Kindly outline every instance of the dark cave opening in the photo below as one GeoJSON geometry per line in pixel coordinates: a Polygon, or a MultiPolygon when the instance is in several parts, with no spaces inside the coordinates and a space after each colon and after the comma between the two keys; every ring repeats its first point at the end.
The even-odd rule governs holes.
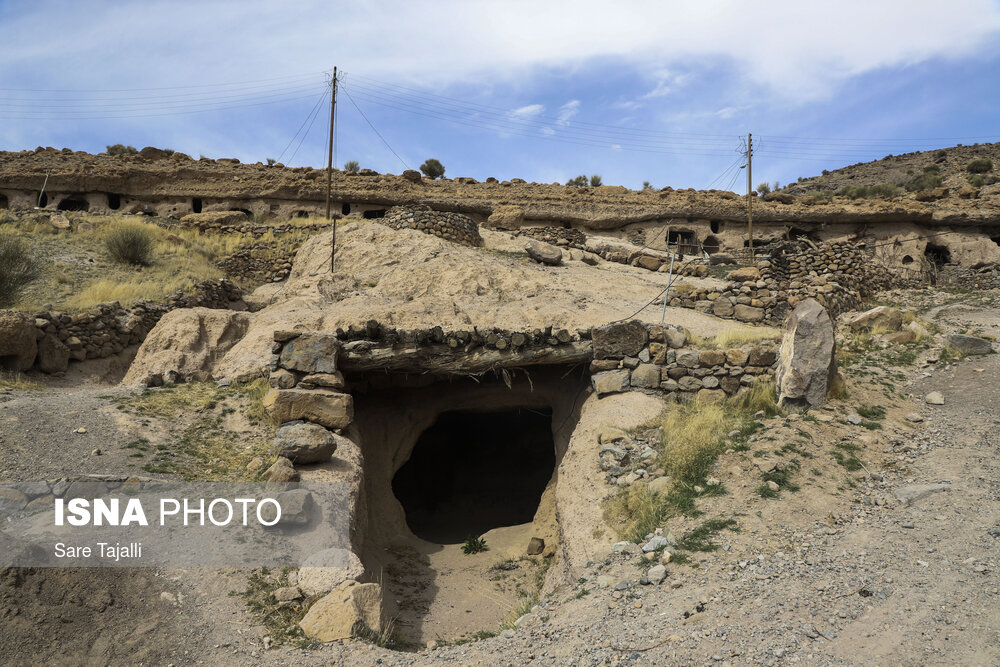
{"type": "Polygon", "coordinates": [[[940,246],[929,243],[925,249],[924,255],[932,264],[939,268],[951,262],[951,254],[949,249],[945,246],[940,246]]]}
{"type": "Polygon", "coordinates": [[[490,529],[532,522],[541,497],[556,468],[551,411],[531,408],[515,408],[496,412],[455,411],[441,414],[433,425],[421,434],[408,461],[396,473],[392,482],[393,493],[405,509],[407,524],[415,535],[427,541],[442,544],[460,543],[470,536],[479,536],[490,529]]]}
{"type": "Polygon", "coordinates": [[[89,211],[89,204],[85,199],[77,197],[68,197],[61,200],[57,206],[57,209],[61,211],[89,211]]]}

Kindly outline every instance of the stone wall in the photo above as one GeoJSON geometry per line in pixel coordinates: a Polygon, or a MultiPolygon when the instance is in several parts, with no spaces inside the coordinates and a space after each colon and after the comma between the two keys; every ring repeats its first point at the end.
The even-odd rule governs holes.
{"type": "Polygon", "coordinates": [[[478,229],[478,225],[471,217],[458,213],[437,211],[423,205],[397,206],[390,208],[382,218],[375,218],[380,222],[394,229],[415,229],[453,242],[476,247],[483,246],[483,241],[478,229]]]}
{"type": "Polygon", "coordinates": [[[229,308],[243,297],[240,288],[227,279],[203,281],[186,292],[178,291],[169,295],[166,302],[158,303],[143,301],[127,308],[116,303],[102,304],[84,313],[74,314],[47,311],[34,314],[35,336],[38,342],[36,364],[42,372],[51,373],[65,371],[70,360],[80,361],[107,357],[121,352],[128,346],[141,343],[153,327],[165,313],[178,308],[204,307],[211,308],[229,308]]]}
{"type": "Polygon", "coordinates": [[[700,400],[719,400],[737,393],[741,388],[752,385],[758,378],[772,376],[776,362],[776,353],[774,345],[760,345],[722,350],[697,348],[688,345],[684,329],[668,326],[650,325],[635,321],[611,324],[591,330],[594,358],[590,365],[594,390],[600,395],[636,390],[661,392],[674,399],[695,396],[700,400]]]}
{"type": "Polygon", "coordinates": [[[279,252],[275,241],[254,241],[241,244],[233,253],[215,263],[231,278],[256,283],[279,282],[286,279],[290,273],[297,250],[279,252]]]}

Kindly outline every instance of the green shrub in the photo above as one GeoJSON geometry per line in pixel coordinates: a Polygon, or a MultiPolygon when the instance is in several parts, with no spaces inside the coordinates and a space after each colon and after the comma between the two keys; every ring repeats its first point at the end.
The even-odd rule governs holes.
{"type": "Polygon", "coordinates": [[[351,160],[344,163],[343,169],[347,172],[354,173],[359,172],[360,168],[359,162],[355,160],[351,160]]]}
{"type": "Polygon", "coordinates": [[[489,548],[484,538],[469,536],[466,540],[462,547],[463,554],[469,555],[482,552],[489,550],[489,548]]]}
{"type": "Polygon", "coordinates": [[[947,156],[947,152],[944,150],[939,150],[933,154],[936,160],[944,160],[947,156]]]}
{"type": "Polygon", "coordinates": [[[120,144],[106,146],[106,151],[110,156],[127,155],[133,155],[138,154],[138,150],[134,147],[120,144]]]}
{"type": "Polygon", "coordinates": [[[926,172],[913,178],[905,184],[906,191],[913,192],[919,190],[923,190],[936,188],[942,186],[942,177],[934,173],[926,172]]]}
{"type": "Polygon", "coordinates": [[[826,169],[823,169],[822,171],[822,175],[825,176],[829,175],[830,173],[830,171],[826,169]]]}
{"type": "Polygon", "coordinates": [[[439,160],[432,158],[425,161],[420,167],[421,172],[427,177],[433,180],[440,178],[445,175],[445,168],[439,160]]]}
{"type": "Polygon", "coordinates": [[[966,170],[971,174],[982,174],[993,170],[993,165],[992,160],[988,158],[975,158],[966,164],[966,170]]]}
{"type": "Polygon", "coordinates": [[[940,174],[940,168],[935,164],[924,166],[923,170],[925,173],[932,174],[940,174]]]}
{"type": "Polygon", "coordinates": [[[42,272],[42,263],[23,239],[9,232],[0,232],[0,307],[4,308],[12,306],[18,301],[22,292],[30,283],[39,278],[42,272]]]}
{"type": "Polygon", "coordinates": [[[151,257],[154,243],[152,233],[142,224],[125,222],[112,225],[105,238],[105,246],[113,260],[121,263],[135,265],[148,265],[151,257]]]}
{"type": "Polygon", "coordinates": [[[654,189],[650,182],[648,181],[644,181],[642,187],[643,190],[645,191],[654,189]]]}
{"type": "Polygon", "coordinates": [[[978,187],[983,187],[987,185],[990,185],[996,182],[996,178],[988,174],[969,174],[967,178],[969,184],[978,187]]]}
{"type": "Polygon", "coordinates": [[[593,187],[597,187],[602,185],[602,178],[599,174],[595,174],[590,177],[590,185],[593,187]]]}
{"type": "Polygon", "coordinates": [[[761,195],[765,195],[771,192],[771,186],[766,182],[762,182],[756,187],[756,191],[761,195]]]}
{"type": "Polygon", "coordinates": [[[588,177],[584,174],[580,175],[567,181],[566,185],[572,187],[584,187],[588,185],[588,177]]]}

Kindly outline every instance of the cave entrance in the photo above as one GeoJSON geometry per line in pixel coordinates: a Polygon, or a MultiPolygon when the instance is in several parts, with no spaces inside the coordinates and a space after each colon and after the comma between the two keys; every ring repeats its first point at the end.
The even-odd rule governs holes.
{"type": "Polygon", "coordinates": [[[951,262],[951,254],[949,249],[945,246],[941,246],[928,243],[925,249],[924,254],[928,261],[932,263],[935,267],[939,268],[951,262]]]}
{"type": "Polygon", "coordinates": [[[472,536],[478,536],[494,528],[531,523],[543,492],[552,477],[556,464],[551,410],[532,408],[513,408],[493,412],[463,411],[445,412],[418,438],[410,458],[396,473],[392,481],[392,491],[403,507],[410,530],[421,539],[440,544],[457,544],[472,536]]]}
{"type": "Polygon", "coordinates": [[[89,204],[85,199],[77,197],[68,197],[61,200],[57,206],[57,209],[61,211],[89,211],[89,204]]]}
{"type": "Polygon", "coordinates": [[[367,210],[362,213],[363,218],[368,219],[375,219],[384,217],[386,213],[386,209],[370,209],[372,210],[367,210]]]}
{"type": "Polygon", "coordinates": [[[191,205],[193,213],[201,213],[203,204],[201,198],[192,198],[191,205]]]}
{"type": "Polygon", "coordinates": [[[341,205],[341,211],[343,215],[349,215],[351,212],[351,204],[346,202],[341,205]]]}
{"type": "Polygon", "coordinates": [[[45,208],[48,204],[48,196],[46,192],[41,192],[38,197],[37,202],[37,206],[40,208],[45,208]]]}
{"type": "Polygon", "coordinates": [[[7,196],[3,194],[0,194],[0,208],[4,209],[9,208],[9,201],[7,196]]]}
{"type": "Polygon", "coordinates": [[[121,205],[121,195],[114,193],[106,193],[107,203],[109,210],[118,210],[121,205]]]}
{"type": "Polygon", "coordinates": [[[718,239],[714,236],[707,236],[702,245],[704,251],[709,254],[713,254],[720,251],[720,243],[718,239]]]}

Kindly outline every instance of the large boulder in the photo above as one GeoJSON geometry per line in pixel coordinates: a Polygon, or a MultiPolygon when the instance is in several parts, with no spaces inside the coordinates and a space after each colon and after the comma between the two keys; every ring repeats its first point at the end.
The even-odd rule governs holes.
{"type": "Polygon", "coordinates": [[[45,373],[55,373],[67,371],[70,357],[70,350],[58,337],[52,334],[46,334],[38,344],[38,349],[37,353],[39,369],[45,373]]]}
{"type": "Polygon", "coordinates": [[[307,596],[324,595],[335,589],[347,581],[360,579],[364,574],[364,567],[356,554],[346,549],[329,548],[319,552],[307,558],[299,569],[298,574],[298,586],[307,596]]]}
{"type": "Polygon", "coordinates": [[[213,373],[215,364],[247,333],[252,317],[249,313],[219,309],[199,308],[173,310],[164,315],[150,332],[140,347],[132,364],[122,382],[128,384],[144,382],[148,376],[174,371],[183,377],[189,377],[196,372],[213,373]]]}
{"type": "Polygon", "coordinates": [[[865,331],[878,331],[886,333],[898,331],[902,325],[902,314],[897,308],[886,306],[878,306],[848,319],[848,325],[851,330],[856,332],[865,331]]]}
{"type": "Polygon", "coordinates": [[[332,374],[337,372],[337,361],[341,346],[340,342],[334,335],[314,334],[303,334],[285,342],[282,348],[278,364],[283,368],[309,373],[315,373],[332,374]]]}
{"type": "Polygon", "coordinates": [[[382,623],[382,591],[380,585],[372,583],[361,584],[354,581],[347,581],[314,604],[299,624],[307,637],[323,642],[342,640],[357,636],[367,631],[380,632],[382,623]]]}
{"type": "Polygon", "coordinates": [[[0,369],[11,371],[25,371],[31,368],[34,363],[37,352],[37,344],[38,330],[35,325],[35,319],[21,312],[10,310],[0,310],[0,369]]]}
{"type": "Polygon", "coordinates": [[[509,230],[520,228],[524,223],[524,210],[521,206],[513,205],[500,205],[495,208],[484,225],[489,228],[509,230]]]}
{"type": "Polygon", "coordinates": [[[835,344],[833,324],[825,308],[813,299],[806,299],[798,304],[789,317],[780,348],[776,379],[780,405],[792,407],[821,406],[825,402],[830,384],[835,381],[837,374],[835,359],[835,344]]]}
{"type": "Polygon", "coordinates": [[[562,251],[557,247],[550,244],[532,240],[525,247],[526,253],[534,260],[542,264],[553,266],[562,264],[562,251]]]}
{"type": "Polygon", "coordinates": [[[982,338],[960,334],[950,334],[947,338],[948,346],[957,350],[963,354],[971,356],[989,354],[993,352],[992,343],[988,340],[982,338]]]}
{"type": "Polygon", "coordinates": [[[644,348],[648,341],[648,331],[645,324],[637,320],[615,323],[593,328],[592,333],[595,359],[618,359],[628,356],[635,357],[644,348]]]}
{"type": "Polygon", "coordinates": [[[331,391],[295,389],[272,389],[263,399],[264,408],[280,423],[299,420],[305,420],[332,429],[346,428],[353,420],[354,412],[353,399],[350,395],[331,391]]]}
{"type": "Polygon", "coordinates": [[[732,281],[739,282],[758,281],[761,276],[760,270],[754,266],[749,266],[747,267],[743,267],[730,272],[727,276],[727,279],[732,281]]]}
{"type": "Polygon", "coordinates": [[[339,437],[322,426],[305,422],[292,422],[281,426],[275,440],[275,447],[278,456],[286,458],[294,463],[304,464],[328,461],[336,451],[339,437]]]}

